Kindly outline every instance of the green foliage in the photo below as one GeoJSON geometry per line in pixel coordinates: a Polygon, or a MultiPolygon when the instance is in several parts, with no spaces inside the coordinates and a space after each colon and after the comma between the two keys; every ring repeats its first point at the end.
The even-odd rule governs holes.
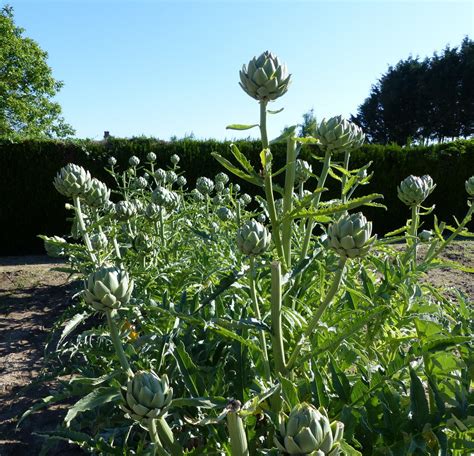
{"type": "Polygon", "coordinates": [[[12,7],[4,6],[0,12],[0,137],[8,138],[27,137],[65,137],[74,134],[72,127],[63,121],[60,105],[52,100],[63,84],[53,78],[51,69],[47,64],[47,53],[41,49],[35,41],[23,35],[24,30],[15,25],[12,7]]]}
{"type": "Polygon", "coordinates": [[[463,137],[471,137],[474,133],[474,93],[472,81],[474,77],[474,42],[466,37],[458,48],[446,47],[441,55],[436,54],[422,61],[417,58],[410,57],[397,63],[386,72],[372,88],[370,95],[358,109],[358,114],[351,119],[363,128],[370,142],[385,144],[392,142],[402,145],[415,141],[421,143],[427,140],[442,141],[463,137]]]}

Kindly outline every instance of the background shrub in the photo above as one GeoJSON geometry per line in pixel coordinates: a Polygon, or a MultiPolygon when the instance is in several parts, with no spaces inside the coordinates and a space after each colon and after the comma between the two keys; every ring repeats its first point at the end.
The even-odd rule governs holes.
{"type": "MultiPolygon", "coordinates": [[[[181,158],[180,165],[188,180],[188,188],[192,188],[198,176],[212,177],[223,169],[211,155],[213,151],[230,158],[229,143],[210,140],[200,141],[189,139],[167,142],[151,138],[138,138],[129,139],[110,138],[106,141],[81,140],[77,141],[29,140],[18,142],[5,141],[0,143],[0,195],[2,195],[0,207],[0,256],[43,252],[42,242],[36,235],[67,235],[70,228],[67,219],[69,215],[64,206],[66,199],[56,192],[52,183],[54,176],[60,168],[70,162],[81,165],[90,170],[93,176],[110,183],[110,179],[104,168],[110,155],[117,158],[117,167],[124,168],[128,166],[128,158],[132,155],[138,156],[144,164],[148,151],[157,154],[157,166],[165,169],[171,166],[169,157],[177,153],[181,158]]],[[[438,186],[427,201],[428,205],[436,204],[435,212],[440,219],[453,224],[452,215],[461,218],[466,211],[466,195],[463,182],[474,173],[474,140],[460,140],[451,143],[405,148],[394,145],[368,145],[351,154],[351,168],[357,168],[372,160],[371,170],[375,173],[370,184],[358,190],[358,195],[376,192],[384,194],[388,212],[381,209],[369,208],[363,209],[367,216],[374,221],[375,231],[381,234],[402,226],[409,215],[408,210],[397,198],[396,188],[400,181],[411,174],[417,175],[430,174],[438,186]]],[[[258,168],[260,141],[235,141],[239,148],[258,168]]],[[[285,144],[277,144],[272,147],[276,169],[284,164],[286,151],[285,144]]],[[[320,163],[313,156],[319,153],[316,147],[312,151],[307,146],[300,155],[312,163],[315,175],[319,173],[320,163]]],[[[330,179],[328,193],[322,198],[329,199],[339,195],[339,183],[330,179]]],[[[230,176],[241,185],[243,191],[253,194],[258,193],[259,189],[230,176]]],[[[342,161],[342,156],[336,157],[335,161],[342,161]]],[[[314,178],[310,183],[315,186],[314,178]]]]}

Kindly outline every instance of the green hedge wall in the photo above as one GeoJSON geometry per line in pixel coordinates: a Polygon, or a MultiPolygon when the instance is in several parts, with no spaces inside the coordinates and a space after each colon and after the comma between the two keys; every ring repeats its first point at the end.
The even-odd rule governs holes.
{"type": "MultiPolygon", "coordinates": [[[[212,177],[222,169],[210,153],[215,151],[229,158],[229,142],[185,140],[169,142],[146,138],[119,139],[112,138],[100,142],[84,140],[67,142],[43,140],[27,140],[15,143],[0,141],[0,255],[10,255],[42,252],[42,243],[36,234],[61,235],[69,233],[68,214],[64,207],[66,199],[55,191],[52,181],[58,170],[69,162],[79,164],[90,170],[93,175],[110,183],[110,178],[102,168],[111,154],[117,158],[119,168],[126,168],[130,155],[136,155],[144,160],[148,152],[153,151],[158,156],[158,166],[165,168],[169,165],[169,157],[176,152],[181,158],[181,165],[191,186],[199,176],[212,177]]],[[[360,188],[357,194],[377,192],[384,194],[388,212],[381,209],[367,208],[363,210],[374,222],[374,228],[379,233],[384,233],[403,225],[410,212],[396,197],[396,186],[402,179],[411,174],[419,175],[430,174],[437,184],[437,188],[427,201],[428,205],[436,204],[436,213],[441,220],[452,222],[452,216],[462,217],[466,210],[466,195],[463,182],[474,173],[474,140],[461,140],[455,142],[424,147],[402,148],[398,146],[367,145],[351,155],[351,165],[354,169],[372,160],[371,170],[375,173],[370,185],[360,188]]],[[[237,141],[238,147],[258,168],[259,142],[237,141]]],[[[312,162],[314,173],[318,172],[321,163],[311,157],[320,154],[317,148],[305,148],[301,155],[312,162]]],[[[285,144],[278,144],[272,147],[276,166],[283,166],[285,158],[285,144]]],[[[338,195],[338,183],[333,180],[325,199],[338,195]]],[[[254,193],[260,190],[235,178],[245,192],[254,193]]]]}

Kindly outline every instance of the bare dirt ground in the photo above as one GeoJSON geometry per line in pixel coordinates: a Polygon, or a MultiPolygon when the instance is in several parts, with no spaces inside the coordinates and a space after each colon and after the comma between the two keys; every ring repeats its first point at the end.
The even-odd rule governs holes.
{"type": "MultiPolygon", "coordinates": [[[[33,433],[54,429],[66,412],[64,406],[37,412],[26,419],[18,430],[16,427],[18,417],[36,402],[49,394],[52,384],[35,384],[35,380],[40,374],[43,364],[43,353],[49,330],[60,313],[69,303],[75,286],[69,283],[67,274],[51,270],[59,265],[42,256],[32,257],[10,257],[0,258],[0,456],[38,455],[43,441],[33,433]]],[[[474,275],[451,269],[440,269],[430,272],[429,281],[438,286],[459,288],[472,300],[474,296],[474,275]]],[[[474,267],[474,242],[456,242],[445,255],[447,259],[459,262],[470,267],[474,267]]],[[[80,450],[63,446],[47,454],[64,455],[83,454],[80,450]]]]}

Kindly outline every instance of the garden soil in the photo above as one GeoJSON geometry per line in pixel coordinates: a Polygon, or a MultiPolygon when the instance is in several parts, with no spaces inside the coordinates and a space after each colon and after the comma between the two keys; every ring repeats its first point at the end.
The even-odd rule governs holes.
{"type": "MultiPolygon", "coordinates": [[[[53,430],[64,416],[67,410],[67,405],[56,406],[36,412],[25,419],[17,429],[18,418],[34,404],[52,393],[57,385],[53,382],[37,382],[44,367],[43,354],[48,335],[58,315],[70,304],[76,285],[69,282],[67,273],[53,271],[60,265],[43,256],[30,257],[8,257],[0,258],[0,456],[33,456],[39,454],[43,441],[36,433],[53,430]]],[[[470,299],[474,299],[474,275],[450,269],[438,269],[430,272],[428,280],[435,285],[442,287],[456,287],[465,293],[470,299]]],[[[474,267],[474,242],[456,242],[445,255],[447,259],[459,262],[470,267],[474,267]]],[[[51,455],[74,455],[84,454],[81,450],[62,444],[56,449],[47,453],[51,455]]],[[[445,291],[452,295],[452,290],[445,291]]]]}

